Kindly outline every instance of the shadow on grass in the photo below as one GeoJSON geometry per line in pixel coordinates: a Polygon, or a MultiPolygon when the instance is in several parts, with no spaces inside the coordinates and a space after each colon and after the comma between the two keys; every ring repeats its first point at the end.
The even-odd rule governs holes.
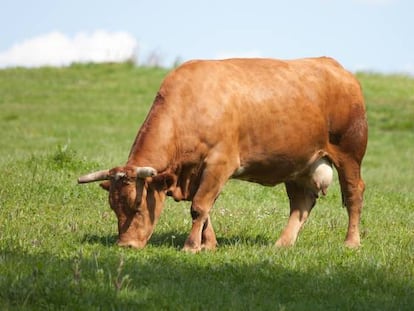
{"type": "Polygon", "coordinates": [[[107,247],[116,244],[117,239],[117,235],[107,235],[101,236],[93,234],[87,234],[83,237],[82,242],[82,243],[87,244],[99,244],[107,247]]]}
{"type": "MultiPolygon", "coordinates": [[[[0,257],[3,267],[3,272],[0,278],[0,304],[4,310],[12,309],[107,310],[164,310],[315,310],[410,310],[414,304],[414,284],[395,275],[361,263],[350,266],[333,266],[329,271],[311,266],[305,269],[287,269],[269,258],[254,262],[243,260],[225,261],[216,259],[220,256],[208,254],[198,256],[172,252],[156,253],[152,252],[146,253],[116,252],[64,259],[48,254],[29,255],[21,250],[3,251],[0,257]]],[[[107,239],[99,239],[95,241],[106,243],[107,239]]]]}
{"type": "MultiPolygon", "coordinates": [[[[185,242],[188,235],[187,233],[170,231],[169,232],[159,233],[154,233],[148,243],[149,245],[179,248],[183,247],[185,242]]],[[[231,246],[240,244],[247,245],[255,245],[262,246],[272,244],[274,241],[269,240],[266,236],[258,235],[256,236],[243,236],[221,237],[217,237],[218,247],[223,246],[231,246]]],[[[106,235],[102,236],[91,234],[87,234],[82,238],[82,243],[91,244],[99,244],[105,246],[111,246],[115,244],[117,240],[117,235],[106,235]]]]}

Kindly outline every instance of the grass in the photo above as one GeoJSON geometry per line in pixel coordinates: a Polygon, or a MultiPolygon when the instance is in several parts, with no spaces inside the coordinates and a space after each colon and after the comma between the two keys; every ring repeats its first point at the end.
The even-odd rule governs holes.
{"type": "Polygon", "coordinates": [[[363,173],[367,186],[362,222],[362,248],[351,251],[342,246],[347,223],[346,211],[342,208],[337,179],[325,198],[320,199],[294,248],[278,250],[273,245],[285,224],[288,216],[288,202],[282,186],[269,188],[237,181],[229,181],[211,213],[220,245],[217,251],[192,255],[180,252],[191,224],[188,203],[176,203],[169,199],[149,245],[143,250],[122,249],[115,246],[116,234],[116,219],[108,205],[106,194],[96,185],[78,186],[75,181],[78,176],[91,170],[107,168],[124,163],[138,128],[144,119],[158,87],[166,70],[150,68],[136,68],[128,64],[108,64],[104,65],[75,65],[68,68],[14,69],[0,70],[0,282],[0,310],[319,310],[411,310],[414,305],[414,164],[414,79],[403,76],[386,76],[374,74],[358,74],[367,100],[370,135],[363,173]]]}

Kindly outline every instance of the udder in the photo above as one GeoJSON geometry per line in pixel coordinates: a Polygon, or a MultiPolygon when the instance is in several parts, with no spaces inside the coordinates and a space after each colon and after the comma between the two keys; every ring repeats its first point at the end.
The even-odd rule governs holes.
{"type": "Polygon", "coordinates": [[[322,158],[313,163],[310,168],[309,173],[307,176],[306,186],[311,189],[317,196],[321,192],[325,196],[328,188],[332,182],[333,178],[333,173],[332,166],[328,159],[322,158]]]}

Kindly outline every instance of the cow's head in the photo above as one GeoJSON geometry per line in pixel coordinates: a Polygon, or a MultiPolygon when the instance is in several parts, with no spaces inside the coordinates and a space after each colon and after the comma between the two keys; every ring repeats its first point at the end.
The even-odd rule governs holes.
{"type": "Polygon", "coordinates": [[[171,186],[174,180],[173,175],[165,173],[159,175],[154,168],[149,167],[145,167],[123,166],[125,167],[117,167],[110,170],[97,171],[83,176],[78,179],[78,183],[87,183],[97,181],[104,181],[99,185],[109,192],[109,201],[111,209],[115,212],[118,220],[118,245],[123,246],[130,246],[136,248],[141,248],[145,246],[152,234],[156,223],[161,213],[165,198],[165,193],[171,186]]]}

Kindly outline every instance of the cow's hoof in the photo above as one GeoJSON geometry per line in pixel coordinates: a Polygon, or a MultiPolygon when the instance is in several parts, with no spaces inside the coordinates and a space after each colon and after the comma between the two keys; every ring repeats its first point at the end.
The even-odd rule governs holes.
{"type": "Polygon", "coordinates": [[[199,246],[200,247],[189,246],[185,245],[182,249],[182,251],[187,253],[191,253],[196,254],[194,253],[198,253],[203,249],[199,246]]]}
{"type": "Polygon", "coordinates": [[[192,239],[189,237],[186,241],[182,250],[182,251],[190,253],[197,253],[201,251],[201,247],[199,243],[197,243],[192,239]]]}
{"type": "Polygon", "coordinates": [[[360,247],[361,245],[360,241],[358,238],[357,240],[347,239],[344,243],[346,247],[352,249],[356,249],[360,247]]]}
{"type": "Polygon", "coordinates": [[[216,245],[218,244],[214,243],[204,243],[201,245],[201,249],[206,251],[215,251],[216,249],[216,245]]]}
{"type": "Polygon", "coordinates": [[[275,246],[275,247],[280,248],[285,248],[293,246],[295,242],[293,241],[281,238],[280,238],[276,241],[275,246]]]}

